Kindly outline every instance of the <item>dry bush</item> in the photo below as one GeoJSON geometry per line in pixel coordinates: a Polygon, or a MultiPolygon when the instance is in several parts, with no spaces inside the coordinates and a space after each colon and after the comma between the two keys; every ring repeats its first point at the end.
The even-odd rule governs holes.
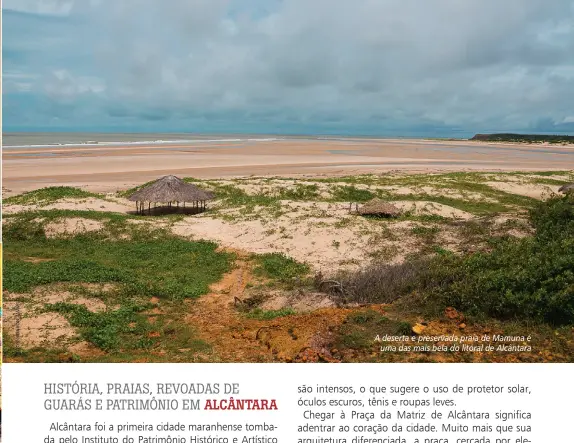
{"type": "Polygon", "coordinates": [[[357,271],[338,275],[331,280],[316,279],[316,285],[318,289],[327,293],[345,303],[357,303],[361,304],[378,303],[390,303],[421,286],[421,281],[428,268],[429,261],[425,258],[394,265],[384,264],[376,264],[357,271]]]}

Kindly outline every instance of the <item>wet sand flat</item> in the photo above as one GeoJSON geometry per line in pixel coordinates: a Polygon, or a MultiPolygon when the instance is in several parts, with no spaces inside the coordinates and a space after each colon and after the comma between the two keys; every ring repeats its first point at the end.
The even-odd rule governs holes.
{"type": "Polygon", "coordinates": [[[180,143],[139,145],[90,145],[5,148],[3,154],[3,186],[8,189],[8,195],[42,187],[59,185],[80,186],[101,192],[110,191],[151,180],[166,174],[211,178],[246,176],[344,175],[386,172],[390,171],[421,172],[479,170],[505,171],[524,170],[574,170],[574,146],[502,144],[461,141],[444,141],[392,139],[349,139],[336,140],[296,139],[253,141],[248,140],[207,143],[185,142],[180,143]]]}

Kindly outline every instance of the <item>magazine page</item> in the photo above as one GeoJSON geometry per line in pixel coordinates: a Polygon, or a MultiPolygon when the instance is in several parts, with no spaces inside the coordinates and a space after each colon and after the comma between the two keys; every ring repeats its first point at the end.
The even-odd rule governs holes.
{"type": "Polygon", "coordinates": [[[574,7],[572,0],[451,1],[447,0],[249,0],[4,0],[2,7],[2,343],[0,437],[5,443],[543,443],[572,441],[574,334],[574,7]]]}

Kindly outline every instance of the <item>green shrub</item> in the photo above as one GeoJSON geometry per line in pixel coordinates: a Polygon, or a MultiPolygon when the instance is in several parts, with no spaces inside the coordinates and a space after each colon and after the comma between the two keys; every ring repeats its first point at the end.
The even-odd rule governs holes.
{"type": "Polygon", "coordinates": [[[536,230],[536,237],[539,239],[544,238],[549,240],[568,237],[574,237],[574,194],[569,194],[563,197],[553,197],[545,202],[541,202],[531,209],[530,214],[531,221],[536,230]]]}
{"type": "Polygon", "coordinates": [[[373,199],[376,196],[371,191],[363,189],[358,188],[353,185],[349,186],[337,186],[332,190],[332,194],[335,201],[356,202],[365,202],[373,199]]]}
{"type": "Polygon", "coordinates": [[[8,221],[3,229],[4,239],[9,239],[8,241],[14,240],[18,241],[36,239],[41,240],[46,238],[45,230],[43,224],[34,220],[22,220],[17,218],[13,220],[8,221]]]}
{"type": "Polygon", "coordinates": [[[317,185],[315,184],[308,185],[304,184],[297,184],[293,187],[287,188],[282,188],[280,191],[280,198],[284,199],[293,200],[313,200],[319,197],[319,190],[317,185]]]}
{"type": "Polygon", "coordinates": [[[109,310],[97,313],[89,311],[85,306],[65,303],[56,303],[47,307],[48,310],[62,314],[67,318],[72,326],[79,328],[80,332],[84,339],[94,344],[103,350],[109,351],[121,347],[135,349],[149,347],[152,342],[147,337],[146,332],[151,329],[151,325],[139,314],[149,307],[132,304],[124,305],[115,310],[109,310]]]}
{"type": "Polygon", "coordinates": [[[223,274],[229,270],[232,256],[226,253],[217,251],[217,244],[205,241],[190,241],[166,235],[151,239],[109,241],[92,234],[66,238],[18,240],[12,237],[5,244],[4,279],[4,289],[15,292],[26,292],[39,285],[60,282],[115,282],[122,283],[133,292],[146,296],[155,296],[168,299],[178,299],[196,297],[209,292],[209,285],[219,280],[223,274]],[[29,261],[30,257],[50,260],[29,261]]]}
{"type": "Polygon", "coordinates": [[[254,274],[284,282],[288,282],[296,278],[303,277],[309,273],[310,269],[307,264],[298,262],[284,254],[278,253],[268,253],[255,256],[255,258],[257,265],[254,270],[254,274]]]}
{"type": "Polygon", "coordinates": [[[348,301],[375,303],[387,303],[402,297],[404,302],[408,302],[406,296],[413,295],[412,300],[434,309],[441,309],[447,306],[453,306],[470,314],[505,319],[528,320],[560,325],[565,324],[574,324],[574,197],[553,197],[534,206],[530,214],[531,222],[536,230],[533,237],[519,238],[510,237],[492,240],[490,252],[481,252],[463,256],[444,253],[422,260],[414,259],[399,265],[377,265],[340,278],[346,291],[343,295],[348,301]]]}
{"type": "Polygon", "coordinates": [[[260,308],[256,308],[249,312],[245,314],[249,318],[260,320],[271,320],[276,318],[283,317],[296,314],[295,312],[291,307],[287,307],[276,310],[264,310],[260,308]]]}
{"type": "Polygon", "coordinates": [[[101,197],[100,195],[85,191],[81,189],[67,186],[59,186],[57,187],[48,187],[10,197],[4,199],[4,204],[15,204],[42,203],[50,203],[65,198],[78,198],[101,197]]]}
{"type": "Polygon", "coordinates": [[[574,208],[572,197],[555,197],[536,206],[531,212],[531,220],[536,230],[534,237],[520,239],[510,238],[495,243],[492,251],[488,253],[479,253],[461,258],[445,257],[438,257],[433,265],[434,272],[445,279],[442,281],[448,283],[433,289],[433,293],[445,303],[476,314],[486,314],[494,317],[506,319],[514,318],[544,321],[555,324],[574,324],[574,208]]]}

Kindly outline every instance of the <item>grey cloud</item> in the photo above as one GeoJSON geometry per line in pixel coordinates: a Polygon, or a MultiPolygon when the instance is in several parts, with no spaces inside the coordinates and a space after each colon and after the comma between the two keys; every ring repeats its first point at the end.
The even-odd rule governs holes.
{"type": "Polygon", "coordinates": [[[499,125],[501,130],[525,128],[542,124],[549,128],[569,128],[568,124],[557,124],[574,114],[574,2],[570,0],[466,0],[426,0],[351,0],[285,0],[281,2],[206,0],[160,2],[154,0],[76,1],[69,9],[68,23],[82,23],[80,32],[50,36],[69,39],[60,49],[50,46],[49,56],[58,63],[42,74],[42,89],[54,100],[70,101],[77,97],[93,97],[94,106],[121,101],[121,105],[101,108],[104,116],[123,119],[124,113],[143,120],[196,119],[255,123],[307,122],[344,127],[378,124],[385,128],[480,128],[499,125]],[[70,74],[64,79],[53,79],[56,71],[70,74]]]}

